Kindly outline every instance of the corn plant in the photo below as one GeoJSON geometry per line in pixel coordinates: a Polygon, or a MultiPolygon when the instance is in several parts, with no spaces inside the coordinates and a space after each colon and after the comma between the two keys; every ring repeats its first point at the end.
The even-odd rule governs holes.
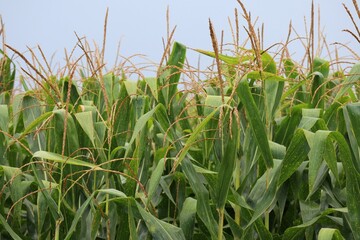
{"type": "Polygon", "coordinates": [[[201,91],[197,88],[185,90],[179,87],[182,73],[187,73],[185,62],[187,47],[175,41],[165,66],[160,66],[156,77],[142,78],[137,81],[129,80],[125,71],[120,76],[112,72],[105,74],[90,60],[88,76],[84,68],[79,69],[81,81],[76,81],[73,72],[66,76],[41,77],[41,72],[37,72],[37,88],[16,94],[10,101],[2,101],[0,107],[0,235],[4,239],[321,239],[360,239],[360,204],[358,200],[360,189],[360,126],[358,120],[360,116],[359,93],[356,85],[360,79],[360,63],[353,65],[349,72],[331,72],[329,62],[320,58],[312,58],[309,70],[301,72],[293,59],[285,59],[277,63],[269,53],[260,49],[255,43],[252,50],[241,49],[238,55],[230,56],[219,53],[213,32],[214,51],[196,50],[215,59],[218,70],[213,79],[203,79],[201,91]]]}

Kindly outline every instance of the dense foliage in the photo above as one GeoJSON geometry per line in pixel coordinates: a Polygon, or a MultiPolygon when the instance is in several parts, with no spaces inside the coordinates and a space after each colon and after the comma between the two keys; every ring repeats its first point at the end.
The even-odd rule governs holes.
{"type": "Polygon", "coordinates": [[[276,63],[268,52],[242,49],[234,57],[226,56],[216,52],[198,51],[217,59],[219,69],[213,77],[193,84],[191,88],[178,86],[184,69],[186,46],[175,42],[166,65],[159,68],[157,77],[130,81],[125,74],[103,73],[89,63],[89,75],[81,68],[81,81],[75,81],[72,68],[66,77],[44,76],[39,70],[34,78],[36,86],[31,88],[24,83],[24,91],[13,94],[15,70],[11,60],[3,54],[0,76],[0,235],[5,239],[227,239],[360,239],[360,90],[357,85],[360,79],[360,64],[354,64],[348,72],[330,72],[329,61],[318,58],[309,59],[310,67],[305,71],[287,57],[276,63]]]}

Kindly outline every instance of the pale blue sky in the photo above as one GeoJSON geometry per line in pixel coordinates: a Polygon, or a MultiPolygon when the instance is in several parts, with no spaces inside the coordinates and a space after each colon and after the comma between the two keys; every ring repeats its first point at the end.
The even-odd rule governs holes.
{"type": "MultiPolygon", "coordinates": [[[[208,18],[212,20],[216,31],[219,37],[222,28],[225,32],[225,39],[231,42],[231,35],[227,17],[234,19],[234,8],[240,8],[236,0],[153,0],[133,0],[129,1],[117,0],[71,0],[54,1],[50,0],[0,0],[0,13],[6,28],[6,42],[20,51],[24,51],[26,46],[33,47],[39,44],[43,49],[48,58],[56,51],[56,61],[61,61],[64,57],[64,48],[70,49],[76,44],[75,30],[79,36],[86,36],[89,41],[95,41],[100,45],[102,41],[104,18],[107,6],[109,9],[107,46],[105,59],[111,63],[115,57],[118,42],[121,41],[121,55],[128,56],[138,53],[144,54],[155,62],[159,62],[162,54],[162,37],[166,37],[166,10],[168,5],[170,10],[170,26],[178,25],[174,38],[175,40],[193,48],[211,49],[208,26],[208,18]]],[[[259,16],[258,23],[265,22],[265,48],[273,43],[286,40],[290,19],[300,34],[304,35],[304,16],[309,20],[311,0],[244,0],[243,2],[254,18],[259,16]]],[[[328,43],[339,41],[344,43],[354,42],[348,34],[340,30],[353,27],[341,4],[343,2],[352,9],[351,0],[314,0],[316,11],[319,5],[321,10],[321,25],[325,31],[328,43]]],[[[196,62],[197,54],[189,52],[188,56],[196,62]]],[[[302,50],[294,46],[293,52],[302,52],[302,50]]],[[[246,25],[245,21],[241,18],[240,25],[246,25]]],[[[241,39],[246,37],[243,31],[241,39]]]]}

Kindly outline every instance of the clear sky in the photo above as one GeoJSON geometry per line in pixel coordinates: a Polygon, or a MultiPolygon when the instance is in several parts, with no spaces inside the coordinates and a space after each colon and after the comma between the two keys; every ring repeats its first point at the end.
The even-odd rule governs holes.
{"type": "MultiPolygon", "coordinates": [[[[231,42],[231,34],[228,22],[228,17],[234,20],[234,8],[240,8],[236,0],[127,0],[64,0],[60,1],[48,0],[1,0],[0,5],[0,13],[6,29],[6,42],[20,51],[25,51],[26,46],[32,47],[40,45],[48,58],[56,53],[55,60],[61,62],[64,58],[64,48],[70,49],[75,45],[77,40],[74,31],[80,36],[86,36],[89,41],[95,41],[100,45],[102,41],[104,18],[107,7],[109,8],[107,35],[107,45],[105,59],[110,63],[114,60],[118,43],[121,41],[120,55],[129,56],[138,53],[144,54],[155,62],[159,62],[163,51],[162,38],[166,36],[166,8],[170,8],[170,25],[178,27],[173,39],[193,48],[211,49],[211,44],[208,27],[208,19],[211,18],[219,38],[221,30],[225,30],[225,40],[231,42]]],[[[309,21],[311,0],[242,0],[254,18],[259,17],[258,23],[265,23],[265,47],[280,41],[285,41],[290,20],[301,35],[305,36],[304,17],[309,21]]],[[[328,43],[339,41],[345,43],[355,41],[346,33],[341,30],[345,28],[354,29],[341,4],[343,2],[352,10],[351,0],[314,0],[316,13],[319,6],[321,10],[321,26],[326,34],[328,43]]],[[[197,59],[197,54],[190,52],[188,56],[193,59],[197,59]]],[[[303,51],[294,46],[293,52],[303,51]]],[[[246,35],[243,31],[240,39],[245,39],[246,35]]],[[[246,25],[245,21],[241,18],[240,25],[246,25]]]]}

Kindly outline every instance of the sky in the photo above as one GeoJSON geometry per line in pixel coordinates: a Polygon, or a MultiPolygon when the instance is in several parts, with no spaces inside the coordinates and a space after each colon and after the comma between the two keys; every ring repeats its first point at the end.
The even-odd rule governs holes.
{"type": "MultiPolygon", "coordinates": [[[[211,41],[209,35],[208,20],[212,21],[219,39],[222,30],[224,30],[225,42],[232,42],[231,34],[228,19],[234,20],[234,9],[238,8],[240,14],[242,10],[236,0],[133,0],[129,1],[119,0],[78,0],[74,1],[66,0],[59,1],[49,0],[0,0],[0,14],[5,25],[6,37],[6,43],[23,53],[27,46],[31,48],[40,45],[48,59],[55,53],[55,62],[64,62],[64,49],[71,51],[77,41],[74,31],[81,37],[85,36],[89,42],[96,42],[101,45],[103,37],[103,28],[106,9],[109,8],[105,60],[110,64],[114,62],[119,42],[120,42],[120,55],[127,57],[137,54],[143,54],[156,63],[159,63],[163,52],[162,38],[167,35],[166,20],[166,12],[169,7],[170,19],[170,27],[178,26],[173,39],[190,47],[211,50],[211,41]]],[[[254,20],[258,16],[258,28],[263,22],[265,27],[264,38],[265,48],[277,42],[285,42],[290,21],[301,36],[305,36],[304,18],[310,23],[311,0],[242,0],[254,20]]],[[[327,43],[340,42],[347,44],[354,41],[350,35],[341,31],[345,28],[354,29],[342,5],[343,2],[352,10],[351,0],[314,0],[315,10],[321,9],[321,28],[325,32],[327,43]]],[[[295,44],[290,48],[294,56],[302,55],[304,51],[295,44]]],[[[192,51],[188,51],[188,58],[196,64],[199,55],[192,51]]],[[[243,30],[240,35],[240,41],[245,40],[246,34],[243,30]]],[[[245,19],[240,19],[240,26],[246,25],[245,19]]],[[[206,60],[206,55],[200,58],[206,60]]],[[[343,54],[349,54],[345,50],[343,54]]],[[[21,63],[20,59],[15,59],[21,63]]]]}

